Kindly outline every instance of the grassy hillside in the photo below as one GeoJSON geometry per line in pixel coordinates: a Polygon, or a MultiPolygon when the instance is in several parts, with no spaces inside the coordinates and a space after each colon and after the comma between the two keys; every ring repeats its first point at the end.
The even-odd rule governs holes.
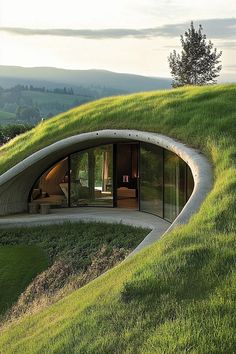
{"type": "Polygon", "coordinates": [[[62,138],[86,131],[107,128],[132,128],[163,133],[198,148],[208,156],[214,167],[214,187],[199,211],[187,225],[178,228],[159,242],[142,251],[138,255],[122,264],[96,280],[40,313],[24,318],[1,333],[0,338],[0,352],[7,353],[158,353],[235,353],[236,343],[235,329],[236,321],[236,192],[236,85],[224,85],[211,87],[188,88],[105,99],[74,109],[37,126],[34,131],[16,139],[1,149],[1,157],[0,168],[2,172],[31,153],[62,138]]]}
{"type": "Polygon", "coordinates": [[[0,251],[0,315],[7,309],[8,309],[13,302],[17,300],[18,297],[21,293],[36,275],[44,270],[48,267],[48,259],[45,253],[40,248],[25,246],[0,246],[0,251]]]}

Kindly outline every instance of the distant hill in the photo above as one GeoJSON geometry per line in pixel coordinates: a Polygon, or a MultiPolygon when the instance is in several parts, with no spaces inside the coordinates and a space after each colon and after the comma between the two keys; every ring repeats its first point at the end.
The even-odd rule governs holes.
{"type": "Polygon", "coordinates": [[[157,78],[128,74],[121,74],[103,70],[69,70],[43,67],[33,68],[27,68],[12,66],[0,66],[0,125],[5,125],[10,123],[23,122],[31,124],[35,124],[43,118],[48,118],[66,111],[71,108],[103,97],[114,96],[131,93],[170,88],[172,80],[163,78],[157,78]],[[61,94],[65,91],[68,94],[61,94]]]}
{"type": "Polygon", "coordinates": [[[89,87],[109,87],[122,92],[138,92],[170,88],[171,84],[171,80],[167,78],[147,77],[138,75],[118,73],[102,70],[70,70],[47,67],[43,67],[27,68],[15,66],[0,66],[0,86],[7,88],[19,84],[27,85],[32,84],[51,88],[56,86],[58,87],[67,86],[75,88],[80,86],[89,87]]]}

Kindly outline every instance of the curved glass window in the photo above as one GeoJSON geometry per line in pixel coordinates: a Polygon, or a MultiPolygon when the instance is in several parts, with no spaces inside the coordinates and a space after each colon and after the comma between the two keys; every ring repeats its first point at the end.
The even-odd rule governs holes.
{"type": "Polygon", "coordinates": [[[191,171],[185,162],[174,153],[151,144],[141,143],[140,146],[140,210],[154,214],[172,222],[181,211],[191,195],[193,189],[194,183],[191,171]]]}
{"type": "Polygon", "coordinates": [[[105,145],[75,153],[70,156],[70,206],[113,206],[113,162],[112,145],[105,145]]]}
{"type": "Polygon", "coordinates": [[[151,144],[142,143],[140,149],[140,209],[143,211],[155,214],[163,218],[163,149],[155,145],[151,144]]]}
{"type": "Polygon", "coordinates": [[[193,178],[190,169],[186,163],[174,153],[168,150],[164,150],[164,218],[172,222],[177,216],[181,211],[189,198],[192,192],[193,184],[193,178]]]}
{"type": "Polygon", "coordinates": [[[116,206],[121,208],[139,210],[154,214],[171,222],[177,217],[190,197],[194,187],[194,180],[190,169],[186,163],[174,153],[152,144],[133,142],[102,145],[74,153],[63,159],[47,170],[36,182],[30,194],[30,201],[37,203],[48,203],[53,207],[105,206],[110,207],[116,206]]]}

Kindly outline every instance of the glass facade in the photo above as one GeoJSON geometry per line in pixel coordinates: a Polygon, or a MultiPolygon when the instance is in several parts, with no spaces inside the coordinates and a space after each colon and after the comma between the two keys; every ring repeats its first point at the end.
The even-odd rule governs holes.
{"type": "Polygon", "coordinates": [[[127,143],[109,144],[96,147],[74,153],[63,159],[47,170],[35,183],[30,194],[30,201],[37,203],[48,203],[54,207],[106,206],[111,207],[115,206],[134,209],[154,214],[171,222],[177,217],[190,197],[194,187],[194,180],[190,169],[186,163],[174,153],[152,144],[132,142],[127,143]]]}
{"type": "Polygon", "coordinates": [[[149,144],[141,143],[140,146],[140,209],[143,211],[155,214],[163,218],[163,149],[153,144],[149,144]]]}
{"type": "Polygon", "coordinates": [[[112,144],[98,147],[75,153],[70,156],[70,206],[74,207],[77,206],[113,206],[113,188],[112,184],[113,176],[113,161],[112,144]]]}
{"type": "Polygon", "coordinates": [[[178,192],[176,188],[177,183],[178,163],[178,157],[169,151],[164,151],[164,218],[170,221],[174,219],[176,215],[177,205],[178,200],[179,198],[177,196],[178,192]]]}
{"type": "Polygon", "coordinates": [[[181,211],[191,195],[193,188],[194,183],[191,171],[187,164],[180,158],[175,154],[167,150],[164,150],[164,218],[172,222],[177,216],[181,211]]]}
{"type": "Polygon", "coordinates": [[[142,211],[151,213],[161,217],[171,222],[174,220],[181,211],[191,195],[194,184],[193,178],[190,169],[184,161],[172,152],[153,145],[154,144],[140,143],[140,210],[142,211]]]}
{"type": "Polygon", "coordinates": [[[188,200],[190,197],[193,191],[194,187],[194,183],[193,176],[189,167],[187,165],[187,194],[186,199],[188,200]]]}
{"type": "Polygon", "coordinates": [[[181,211],[186,203],[186,187],[187,189],[186,180],[186,163],[175,154],[165,149],[164,154],[164,177],[165,175],[164,182],[164,218],[170,221],[173,221],[181,211]]]}
{"type": "Polygon", "coordinates": [[[125,208],[129,208],[138,210],[138,158],[139,144],[135,143],[121,143],[116,145],[116,162],[115,160],[116,168],[116,202],[117,207],[125,208]]]}

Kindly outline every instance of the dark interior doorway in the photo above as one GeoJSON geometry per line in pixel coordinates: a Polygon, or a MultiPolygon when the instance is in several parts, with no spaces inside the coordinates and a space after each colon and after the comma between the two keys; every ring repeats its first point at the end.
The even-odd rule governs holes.
{"type": "Polygon", "coordinates": [[[139,168],[138,164],[139,158],[139,144],[135,142],[133,143],[121,143],[117,144],[116,149],[116,194],[116,206],[122,208],[126,208],[138,210],[139,208],[138,198],[139,192],[139,168]]]}

